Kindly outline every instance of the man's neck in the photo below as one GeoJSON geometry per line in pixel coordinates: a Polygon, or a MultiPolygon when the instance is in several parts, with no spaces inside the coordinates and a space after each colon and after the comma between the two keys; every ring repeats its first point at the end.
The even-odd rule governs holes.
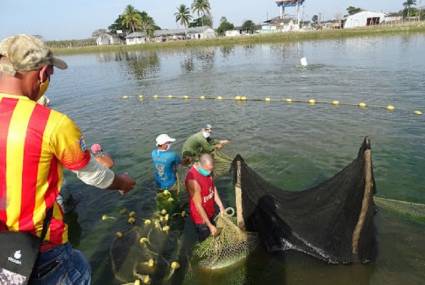
{"type": "Polygon", "coordinates": [[[19,96],[26,96],[24,91],[21,86],[19,79],[16,79],[16,78],[3,75],[0,75],[0,93],[2,93],[19,96]]]}

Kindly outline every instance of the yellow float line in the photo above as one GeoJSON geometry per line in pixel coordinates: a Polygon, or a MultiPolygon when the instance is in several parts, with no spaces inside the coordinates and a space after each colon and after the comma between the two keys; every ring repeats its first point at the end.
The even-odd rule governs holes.
{"type": "MultiPolygon", "coordinates": [[[[278,99],[269,97],[261,98],[248,98],[245,96],[226,97],[220,96],[213,97],[209,96],[205,96],[191,97],[186,95],[184,96],[178,96],[170,95],[166,96],[154,95],[150,97],[146,97],[143,95],[138,95],[137,98],[142,102],[145,98],[160,99],[172,99],[195,100],[214,100],[221,101],[256,102],[265,102],[269,103],[274,102],[285,102],[289,104],[296,103],[300,103],[312,105],[320,104],[324,104],[336,106],[346,106],[357,107],[363,109],[371,108],[380,109],[385,109],[390,112],[397,110],[395,106],[390,104],[386,106],[373,105],[369,105],[365,102],[361,102],[357,104],[349,103],[344,103],[337,100],[327,101],[319,101],[313,98],[305,100],[300,99],[284,98],[278,99]]],[[[423,112],[419,110],[416,110],[412,113],[419,116],[423,115],[423,112]]],[[[126,95],[120,98],[126,100],[133,96],[126,95]]]]}

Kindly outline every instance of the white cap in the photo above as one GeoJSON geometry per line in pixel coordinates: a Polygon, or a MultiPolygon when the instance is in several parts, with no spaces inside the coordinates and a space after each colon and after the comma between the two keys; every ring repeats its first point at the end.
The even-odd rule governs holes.
{"type": "Polygon", "coordinates": [[[210,124],[206,124],[205,129],[213,130],[212,129],[212,125],[210,124]]]}
{"type": "Polygon", "coordinates": [[[170,142],[174,142],[177,140],[174,138],[169,137],[167,134],[162,134],[160,135],[156,138],[156,144],[158,145],[162,145],[170,142]]]}

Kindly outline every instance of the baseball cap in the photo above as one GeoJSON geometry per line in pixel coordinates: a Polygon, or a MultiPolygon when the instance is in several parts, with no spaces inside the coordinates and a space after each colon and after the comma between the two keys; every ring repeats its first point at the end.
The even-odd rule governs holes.
{"type": "Polygon", "coordinates": [[[60,69],[67,69],[67,64],[62,60],[53,56],[53,52],[47,46],[43,41],[33,36],[22,34],[3,39],[0,43],[0,72],[13,76],[20,71],[29,71],[36,70],[46,65],[52,65],[60,69]]]}
{"type": "Polygon", "coordinates": [[[177,139],[169,137],[167,134],[163,134],[159,135],[156,139],[156,144],[158,145],[162,145],[166,143],[173,142],[177,141],[175,140],[177,139]]]}
{"type": "Polygon", "coordinates": [[[95,154],[102,152],[102,150],[103,150],[101,145],[99,144],[93,144],[91,147],[91,151],[94,155],[95,154]]]}
{"type": "Polygon", "coordinates": [[[212,125],[210,124],[206,124],[205,129],[208,130],[212,130],[212,125]]]}

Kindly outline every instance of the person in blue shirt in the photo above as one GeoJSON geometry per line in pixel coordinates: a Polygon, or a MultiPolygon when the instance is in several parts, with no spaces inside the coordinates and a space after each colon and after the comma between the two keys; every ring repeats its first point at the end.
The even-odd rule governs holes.
{"type": "Polygon", "coordinates": [[[176,191],[178,188],[178,184],[176,172],[177,172],[177,167],[181,162],[181,158],[174,151],[170,150],[172,143],[176,141],[175,139],[170,137],[166,134],[161,134],[156,138],[156,142],[157,148],[152,151],[152,157],[154,168],[154,175],[156,183],[160,190],[160,192],[167,190],[172,191],[176,191]]]}

